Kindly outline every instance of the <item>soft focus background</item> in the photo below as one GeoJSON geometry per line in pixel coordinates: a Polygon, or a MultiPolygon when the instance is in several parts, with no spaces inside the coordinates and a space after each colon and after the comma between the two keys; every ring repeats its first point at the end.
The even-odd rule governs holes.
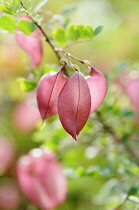
{"type": "MultiPolygon", "coordinates": [[[[27,56],[16,43],[15,35],[11,33],[0,33],[0,76],[1,80],[0,89],[0,129],[1,133],[0,142],[0,204],[4,195],[6,198],[6,204],[11,195],[11,191],[15,193],[15,199],[12,207],[0,207],[0,209],[29,210],[37,210],[37,207],[32,204],[20,193],[16,181],[16,177],[15,168],[18,157],[27,153],[30,149],[38,147],[43,144],[56,152],[57,158],[63,166],[66,175],[68,179],[68,192],[67,199],[64,204],[56,209],[69,210],[73,209],[80,210],[103,210],[120,209],[122,210],[139,209],[139,147],[138,112],[139,107],[137,107],[131,98],[136,90],[136,94],[135,98],[139,101],[139,97],[136,97],[139,92],[139,85],[132,88],[131,94],[126,89],[128,81],[138,79],[139,69],[139,0],[134,0],[130,1],[126,0],[89,0],[62,0],[58,1],[54,0],[49,0],[43,8],[41,15],[45,18],[43,22],[43,27],[48,35],[51,35],[50,26],[48,30],[48,21],[53,30],[59,24],[63,16],[53,16],[53,14],[62,15],[69,19],[69,24],[88,24],[92,25],[94,29],[100,25],[104,27],[101,33],[91,41],[74,44],[66,48],[67,51],[80,58],[85,60],[89,60],[94,67],[106,74],[108,85],[108,92],[106,98],[97,111],[92,114],[83,130],[79,135],[77,143],[65,132],[60,123],[57,115],[46,120],[45,126],[41,129],[42,123],[37,109],[35,95],[35,90],[30,92],[23,92],[16,78],[31,76],[29,60],[27,56]],[[10,186],[9,192],[2,191],[4,184],[10,186]]],[[[48,44],[44,42],[44,54],[42,64],[34,72],[40,71],[52,64],[55,69],[56,64],[59,65],[54,53],[51,49],[48,44]]],[[[34,4],[38,2],[34,0],[34,4]]]]}

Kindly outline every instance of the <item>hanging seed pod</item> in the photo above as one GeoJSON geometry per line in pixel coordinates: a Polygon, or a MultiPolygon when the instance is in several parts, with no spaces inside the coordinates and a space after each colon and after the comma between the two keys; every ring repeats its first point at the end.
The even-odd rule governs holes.
{"type": "MultiPolygon", "coordinates": [[[[40,30],[37,28],[30,34],[32,35],[20,34],[18,33],[22,33],[20,29],[17,29],[16,39],[18,44],[28,55],[30,59],[32,69],[38,66],[41,62],[42,60],[43,52],[42,41],[38,38],[42,35],[40,30]]],[[[26,15],[19,18],[19,20],[26,20],[31,22],[31,18],[26,15]]]]}
{"type": "Polygon", "coordinates": [[[20,188],[26,197],[41,209],[44,210],[51,210],[62,203],[63,203],[66,198],[67,190],[67,181],[65,176],[63,173],[62,168],[59,162],[56,160],[55,155],[56,154],[52,152],[43,148],[41,149],[35,149],[31,150],[28,154],[20,158],[17,165],[17,176],[20,188]]]}
{"type": "Polygon", "coordinates": [[[90,92],[86,81],[82,75],[77,71],[68,79],[63,88],[59,96],[58,101],[58,112],[60,120],[65,130],[76,140],[77,136],[84,126],[90,114],[91,100],[90,92]]]}
{"type": "Polygon", "coordinates": [[[86,77],[86,81],[88,85],[90,91],[91,97],[91,105],[90,114],[96,110],[102,102],[104,99],[106,95],[107,91],[107,85],[106,80],[103,74],[96,70],[92,67],[91,66],[91,70],[90,75],[86,77]]]}
{"type": "Polygon", "coordinates": [[[37,92],[37,97],[38,107],[42,118],[44,121],[44,119],[49,117],[52,116],[58,112],[57,109],[57,101],[60,93],[65,83],[68,79],[66,76],[62,75],[62,71],[65,67],[65,65],[63,65],[58,72],[52,72],[52,71],[44,75],[41,79],[38,85],[37,92]]]}
{"type": "Polygon", "coordinates": [[[136,120],[138,127],[139,125],[139,78],[135,79],[133,79],[129,80],[124,89],[126,93],[129,97],[131,103],[135,111],[136,115],[136,120]]]}

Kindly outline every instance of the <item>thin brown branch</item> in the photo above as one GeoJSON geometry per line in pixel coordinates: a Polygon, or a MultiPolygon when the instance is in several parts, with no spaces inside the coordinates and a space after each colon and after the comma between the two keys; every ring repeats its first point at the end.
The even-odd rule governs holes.
{"type": "MultiPolygon", "coordinates": [[[[123,143],[124,139],[118,136],[115,132],[112,126],[108,125],[103,118],[101,114],[101,112],[97,111],[96,110],[97,117],[101,124],[102,124],[103,128],[103,130],[110,134],[112,137],[115,143],[118,144],[123,143]]],[[[128,151],[128,152],[130,155],[133,161],[136,162],[137,165],[139,165],[139,159],[135,152],[134,151],[128,144],[123,144],[126,151],[128,151]]]]}
{"type": "Polygon", "coordinates": [[[130,190],[129,190],[122,202],[122,203],[117,206],[112,209],[114,210],[120,210],[121,208],[128,199],[130,195],[130,190]]]}
{"type": "Polygon", "coordinates": [[[36,22],[28,12],[25,6],[21,0],[21,5],[25,10],[27,14],[31,19],[34,24],[39,28],[45,38],[46,41],[50,46],[55,53],[59,61],[60,61],[60,57],[61,58],[57,51],[55,51],[55,48],[50,41],[47,35],[40,25],[36,22]]]}
{"type": "Polygon", "coordinates": [[[62,48],[55,47],[55,49],[56,51],[64,53],[64,55],[66,55],[71,58],[78,61],[79,62],[85,65],[88,65],[86,64],[90,65],[89,61],[87,60],[83,60],[75,56],[70,53],[67,52],[62,48]]]}

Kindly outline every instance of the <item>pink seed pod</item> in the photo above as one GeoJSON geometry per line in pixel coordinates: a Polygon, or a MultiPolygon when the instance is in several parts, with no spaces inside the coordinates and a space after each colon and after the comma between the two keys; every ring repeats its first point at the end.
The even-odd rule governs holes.
{"type": "Polygon", "coordinates": [[[10,167],[14,159],[15,154],[15,150],[14,145],[11,141],[4,137],[0,136],[0,174],[2,174],[6,172],[10,167]]]}
{"type": "Polygon", "coordinates": [[[132,105],[136,113],[137,126],[138,125],[139,127],[139,78],[135,79],[132,79],[128,81],[124,89],[125,89],[126,94],[128,95],[132,105]]]}
{"type": "Polygon", "coordinates": [[[7,179],[2,182],[0,182],[0,209],[3,210],[13,210],[17,209],[20,203],[20,196],[19,191],[16,184],[14,180],[10,179],[7,179]]]}
{"type": "Polygon", "coordinates": [[[107,83],[105,78],[104,75],[92,67],[91,66],[91,71],[89,76],[86,77],[86,81],[88,85],[90,91],[91,97],[91,105],[90,114],[96,110],[100,105],[104,99],[106,95],[107,91],[107,83]]]}
{"type": "Polygon", "coordinates": [[[91,98],[89,89],[86,81],[82,75],[78,72],[75,72],[67,81],[64,86],[59,96],[58,101],[58,112],[60,120],[65,130],[76,140],[76,138],[79,133],[84,126],[88,118],[90,113],[91,103],[91,98]]]}
{"type": "MultiPolygon", "coordinates": [[[[37,28],[30,34],[32,35],[20,34],[18,33],[22,33],[20,29],[17,29],[16,38],[18,44],[28,55],[30,59],[32,69],[38,66],[41,62],[42,60],[43,50],[42,41],[39,39],[41,36],[42,35],[40,30],[37,28]]],[[[31,22],[31,18],[26,15],[21,17],[20,16],[19,20],[26,20],[31,22]]]]}
{"type": "Polygon", "coordinates": [[[120,72],[119,76],[116,81],[116,84],[117,82],[119,86],[120,85],[126,94],[128,96],[132,106],[135,112],[136,116],[137,127],[138,125],[139,127],[139,75],[137,71],[133,70],[132,71],[127,69],[125,70],[121,72],[120,72]]]}
{"type": "Polygon", "coordinates": [[[52,152],[43,148],[44,149],[34,149],[30,151],[27,155],[20,158],[17,165],[17,176],[20,187],[25,196],[37,206],[43,210],[51,210],[62,203],[63,203],[66,197],[67,189],[67,181],[62,171],[61,165],[57,162],[55,158],[55,154],[52,152]]]}
{"type": "Polygon", "coordinates": [[[13,122],[16,128],[22,132],[28,132],[32,131],[35,127],[36,124],[41,118],[39,111],[37,107],[36,95],[33,91],[33,93],[31,93],[22,101],[17,105],[14,111],[13,116],[13,122]]]}
{"type": "Polygon", "coordinates": [[[57,101],[60,93],[65,83],[68,79],[66,76],[62,75],[62,71],[65,67],[66,66],[62,66],[58,72],[52,72],[52,71],[44,75],[41,79],[38,85],[37,92],[37,97],[38,107],[42,118],[44,121],[44,119],[49,117],[52,116],[58,112],[57,109],[57,101]]]}
{"type": "Polygon", "coordinates": [[[126,85],[125,90],[128,95],[130,98],[130,100],[133,106],[137,113],[138,111],[139,113],[139,79],[133,79],[129,81],[128,82],[126,85]]]}

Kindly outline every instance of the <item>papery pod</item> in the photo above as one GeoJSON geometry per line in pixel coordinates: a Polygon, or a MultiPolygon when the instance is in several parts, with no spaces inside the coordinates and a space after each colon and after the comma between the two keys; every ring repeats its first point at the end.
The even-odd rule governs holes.
{"type": "Polygon", "coordinates": [[[90,91],[91,97],[91,105],[90,114],[96,110],[102,102],[104,99],[107,92],[107,85],[106,80],[103,74],[98,71],[92,67],[91,66],[91,70],[90,75],[86,77],[86,81],[88,85],[90,91]]]}
{"type": "Polygon", "coordinates": [[[52,116],[58,112],[57,109],[57,101],[60,93],[65,83],[68,79],[66,76],[62,75],[62,73],[61,71],[66,67],[63,65],[58,72],[54,72],[52,71],[43,75],[38,85],[37,92],[37,98],[38,106],[41,116],[43,120],[48,117],[52,116]]]}
{"type": "MultiPolygon", "coordinates": [[[[18,33],[22,33],[20,29],[17,29],[16,38],[18,44],[28,55],[30,59],[32,69],[38,66],[41,62],[42,60],[43,50],[42,41],[39,39],[41,36],[42,35],[40,30],[37,28],[30,34],[32,35],[20,34],[18,33]]],[[[20,16],[19,20],[24,20],[31,21],[30,17],[29,17],[26,15],[21,17],[20,16]]]]}
{"type": "Polygon", "coordinates": [[[46,149],[42,148],[43,149],[34,149],[30,151],[27,155],[20,158],[17,165],[17,176],[19,184],[20,187],[25,196],[41,209],[44,210],[51,210],[53,209],[60,204],[66,199],[67,189],[67,181],[60,164],[55,158],[55,153],[46,149]]]}
{"type": "Polygon", "coordinates": [[[130,79],[126,85],[125,90],[130,99],[131,102],[135,110],[139,112],[139,79],[131,79],[131,81],[130,79]]]}
{"type": "Polygon", "coordinates": [[[14,160],[15,154],[15,147],[13,143],[11,142],[12,141],[2,136],[0,136],[0,175],[4,174],[7,170],[11,167],[14,160]]]}
{"type": "Polygon", "coordinates": [[[20,131],[26,133],[27,133],[33,130],[35,127],[38,121],[41,120],[40,114],[38,109],[36,105],[36,93],[34,92],[32,92],[28,94],[25,99],[21,101],[21,102],[17,104],[13,113],[13,123],[18,131],[20,131]]]}
{"type": "Polygon", "coordinates": [[[84,78],[79,72],[75,72],[68,80],[65,84],[59,96],[58,103],[58,111],[60,120],[65,130],[75,139],[84,126],[89,116],[90,112],[91,102],[91,98],[89,89],[85,79],[84,78]]]}
{"type": "Polygon", "coordinates": [[[135,79],[133,79],[129,80],[124,88],[127,95],[129,96],[131,103],[133,106],[136,113],[137,126],[138,125],[139,127],[139,78],[135,79]]]}

